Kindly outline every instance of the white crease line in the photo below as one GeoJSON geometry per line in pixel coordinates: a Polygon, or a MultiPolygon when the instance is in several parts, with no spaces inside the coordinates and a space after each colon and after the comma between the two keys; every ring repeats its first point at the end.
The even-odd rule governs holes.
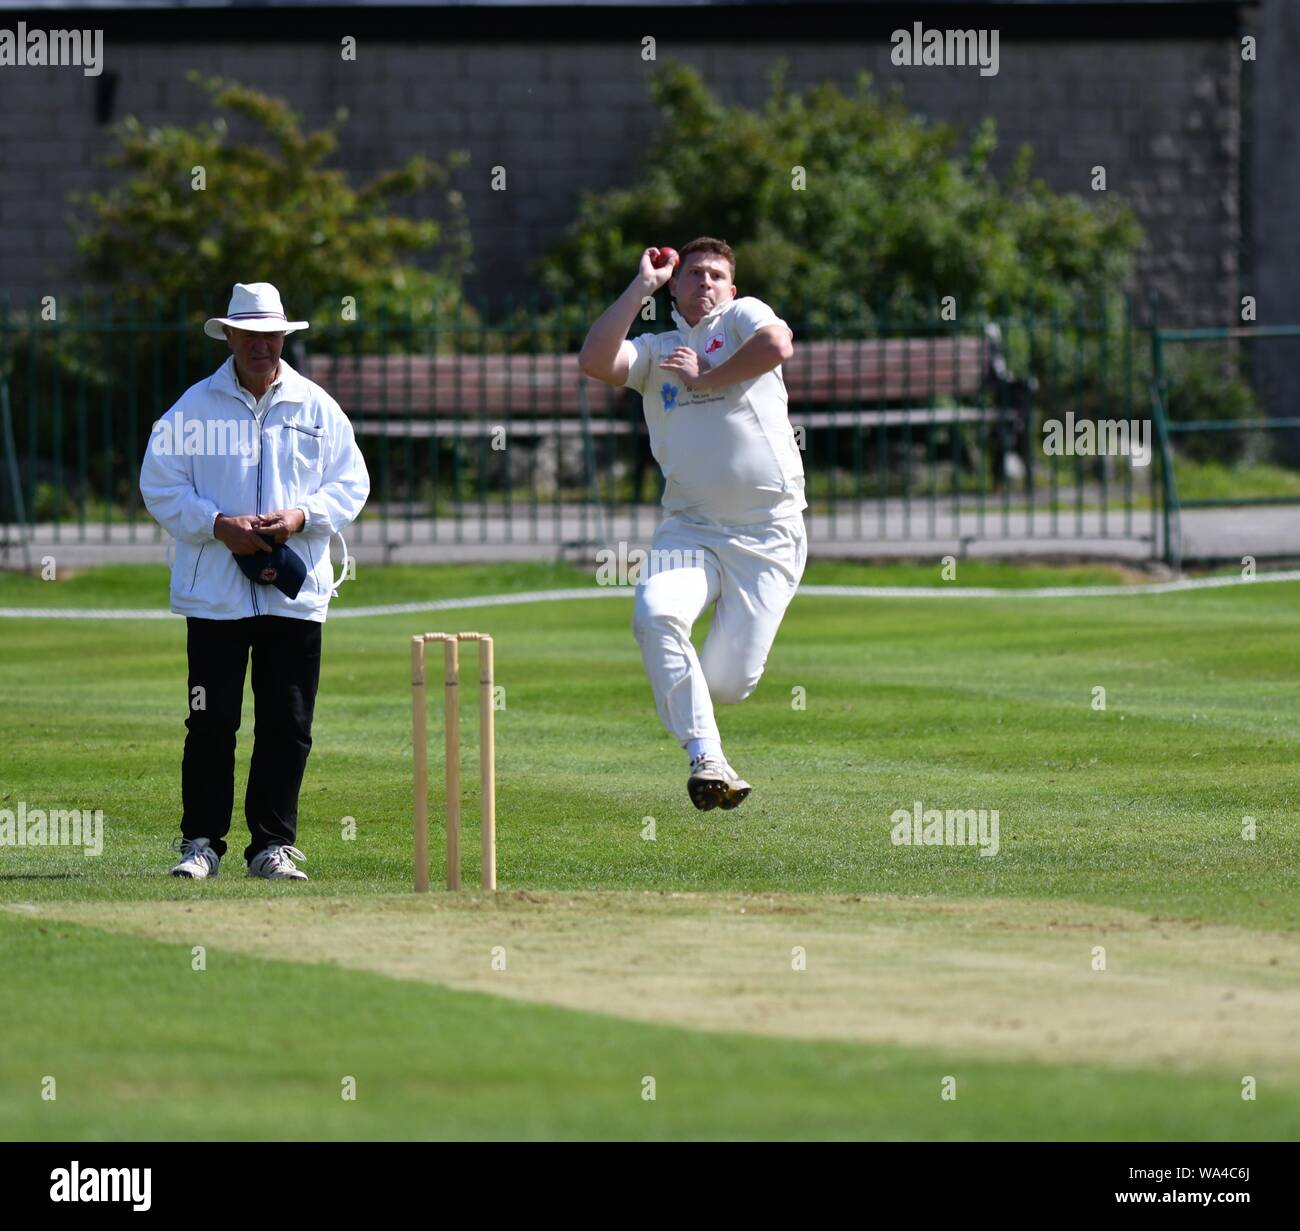
{"type": "MultiPolygon", "coordinates": [[[[1269,583],[1300,581],[1300,569],[1260,574],[1250,579],[1235,576],[1192,579],[1137,585],[1050,587],[1018,589],[989,587],[867,587],[822,585],[801,585],[798,595],[813,597],[978,599],[1038,599],[1141,596],[1269,583]]],[[[600,598],[632,597],[636,585],[537,591],[354,608],[338,608],[331,612],[332,620],[600,598]]],[[[0,608],[0,619],[62,619],[147,620],[181,618],[160,609],[100,609],[0,608]]]]}

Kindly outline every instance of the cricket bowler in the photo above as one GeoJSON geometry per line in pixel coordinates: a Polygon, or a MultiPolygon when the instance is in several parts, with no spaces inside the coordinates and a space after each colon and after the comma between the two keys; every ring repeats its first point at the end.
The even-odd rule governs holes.
{"type": "Polygon", "coordinates": [[[671,250],[645,249],[636,278],[590,329],[579,356],[587,376],[641,393],[652,453],[665,476],[664,519],[657,529],[636,589],[633,626],[660,718],[689,756],[688,794],[697,809],[735,809],[752,791],[724,755],[713,706],[743,702],[756,688],[785,611],[797,590],[806,562],[804,471],[790,418],[781,365],[793,354],[793,333],[765,302],[737,295],[735,255],[725,241],[702,236],[682,247],[679,266],[671,250]],[[667,283],[675,304],[675,330],[628,339],[627,334],[646,300],[667,283]],[[697,618],[716,603],[713,623],[698,655],[690,637],[697,618]]]}

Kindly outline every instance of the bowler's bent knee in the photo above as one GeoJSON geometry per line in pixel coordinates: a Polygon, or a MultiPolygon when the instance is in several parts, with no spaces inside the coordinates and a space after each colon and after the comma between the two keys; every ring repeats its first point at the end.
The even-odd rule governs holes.
{"type": "Polygon", "coordinates": [[[729,674],[711,674],[706,670],[705,674],[711,698],[715,704],[734,705],[746,700],[754,691],[761,677],[748,680],[729,674]]]}
{"type": "Polygon", "coordinates": [[[632,623],[633,634],[638,642],[643,642],[647,636],[656,633],[689,638],[691,627],[681,612],[669,604],[647,599],[643,590],[636,598],[632,623]]]}

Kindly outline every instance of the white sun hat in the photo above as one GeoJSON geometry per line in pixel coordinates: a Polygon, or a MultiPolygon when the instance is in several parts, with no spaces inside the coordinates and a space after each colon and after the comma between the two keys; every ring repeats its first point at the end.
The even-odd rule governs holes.
{"type": "Polygon", "coordinates": [[[255,332],[292,332],[310,327],[307,321],[286,321],[279,290],[270,283],[261,282],[248,284],[234,284],[227,315],[208,319],[204,326],[205,335],[217,339],[224,339],[223,325],[255,332]]]}

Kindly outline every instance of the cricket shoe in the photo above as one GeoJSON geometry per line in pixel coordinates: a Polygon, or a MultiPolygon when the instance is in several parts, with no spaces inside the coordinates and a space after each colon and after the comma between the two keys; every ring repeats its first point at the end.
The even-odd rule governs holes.
{"type": "Polygon", "coordinates": [[[308,880],[307,874],[294,864],[293,859],[305,861],[305,855],[293,845],[272,845],[257,853],[248,863],[247,876],[269,879],[289,879],[308,880]]]}
{"type": "Polygon", "coordinates": [[[687,787],[692,802],[698,810],[708,810],[717,807],[727,810],[733,809],[745,800],[752,790],[751,785],[742,780],[724,759],[702,753],[691,764],[687,787]]]}
{"type": "Polygon", "coordinates": [[[176,838],[171,846],[181,852],[181,860],[169,870],[172,876],[193,879],[215,879],[219,874],[220,857],[211,847],[209,839],[205,838],[188,839],[176,838]]]}

